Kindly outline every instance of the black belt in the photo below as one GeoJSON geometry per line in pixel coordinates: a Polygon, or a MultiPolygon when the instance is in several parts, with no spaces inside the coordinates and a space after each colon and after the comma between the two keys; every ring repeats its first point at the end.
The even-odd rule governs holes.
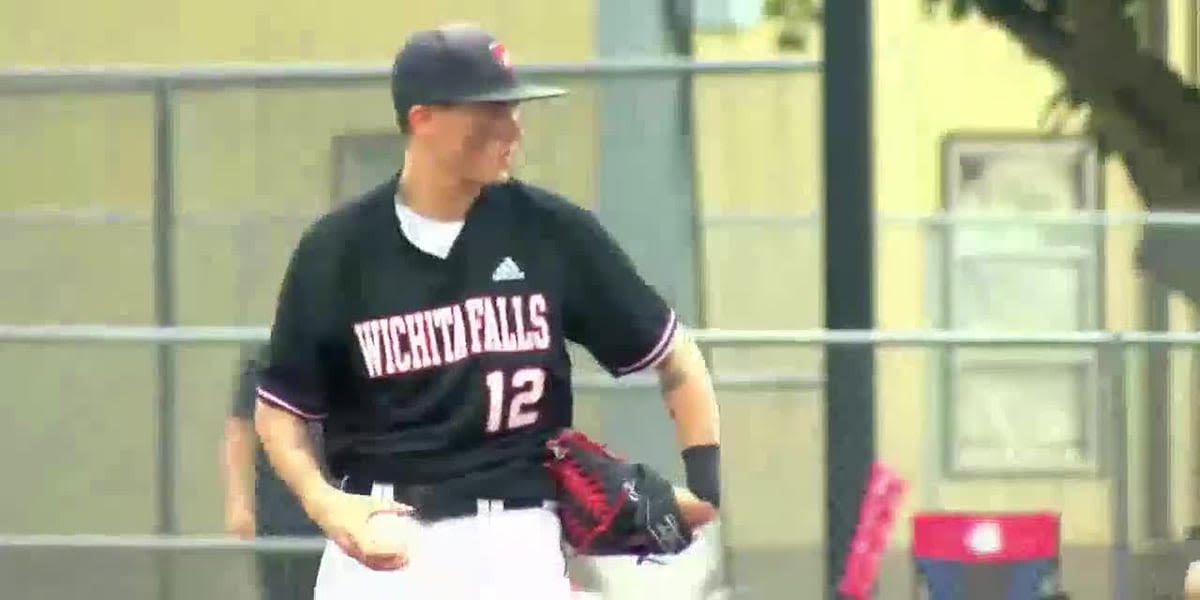
{"type": "Polygon", "coordinates": [[[547,506],[547,499],[533,497],[488,499],[449,491],[436,486],[365,481],[357,481],[347,477],[342,483],[341,490],[352,494],[369,496],[374,494],[377,484],[390,485],[392,490],[392,499],[413,508],[418,519],[429,521],[474,516],[479,513],[481,500],[487,501],[491,510],[511,510],[535,508],[547,506]]]}

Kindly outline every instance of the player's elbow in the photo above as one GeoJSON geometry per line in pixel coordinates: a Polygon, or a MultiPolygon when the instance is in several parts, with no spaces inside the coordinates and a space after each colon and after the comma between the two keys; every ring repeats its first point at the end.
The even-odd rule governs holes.
{"type": "Polygon", "coordinates": [[[669,393],[679,388],[690,381],[708,381],[708,370],[702,353],[697,343],[682,327],[677,333],[670,348],[661,361],[656,365],[656,369],[661,387],[665,393],[669,393]]]}
{"type": "Polygon", "coordinates": [[[271,446],[278,440],[289,440],[303,434],[306,425],[301,417],[281,408],[273,406],[264,402],[258,402],[254,414],[254,430],[263,443],[265,449],[269,451],[271,446]]]}

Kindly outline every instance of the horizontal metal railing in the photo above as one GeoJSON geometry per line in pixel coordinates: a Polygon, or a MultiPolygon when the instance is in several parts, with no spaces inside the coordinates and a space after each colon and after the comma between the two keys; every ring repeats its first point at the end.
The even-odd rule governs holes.
{"type": "MultiPolygon", "coordinates": [[[[341,63],[286,65],[240,64],[235,63],[184,67],[163,67],[134,65],[114,66],[20,67],[0,69],[0,93],[49,92],[72,90],[105,91],[148,90],[160,85],[174,88],[213,88],[239,86],[300,85],[377,82],[386,82],[392,72],[389,64],[341,63]]],[[[530,76],[592,77],[601,76],[653,76],[703,74],[742,74],[779,72],[818,73],[823,68],[820,60],[692,60],[667,57],[631,58],[599,59],[582,62],[527,64],[516,66],[519,73],[530,76]]]]}
{"type": "MultiPolygon", "coordinates": [[[[1117,344],[1142,345],[1181,345],[1200,344],[1200,332],[1184,332],[1116,331],[1112,330],[1045,332],[996,332],[930,329],[918,330],[742,330],[702,329],[689,332],[701,344],[712,347],[802,345],[861,345],[923,347],[953,346],[1096,346],[1117,344]]],[[[230,326],[185,326],[171,327],[81,324],[19,325],[0,323],[0,342],[49,343],[223,344],[267,341],[270,329],[264,327],[230,326]]]]}
{"type": "MultiPolygon", "coordinates": [[[[874,215],[876,222],[883,225],[949,228],[959,226],[981,227],[992,226],[1074,226],[1098,228],[1117,226],[1142,225],[1157,225],[1200,226],[1200,213],[1158,212],[1126,212],[1083,210],[1061,213],[1038,213],[1034,212],[1003,214],[983,212],[955,211],[945,211],[932,213],[911,213],[879,212],[874,215]]],[[[780,215],[741,213],[709,213],[703,216],[703,223],[710,225],[770,227],[791,227],[822,224],[821,214],[815,212],[807,214],[780,215]]]]}
{"type": "Polygon", "coordinates": [[[122,534],[104,535],[85,534],[55,535],[36,534],[22,535],[0,535],[0,551],[19,548],[38,549],[54,548],[61,549],[123,549],[161,551],[195,550],[218,551],[249,550],[263,552],[318,552],[324,547],[324,539],[317,537],[262,537],[246,540],[228,536],[146,535],[126,535],[122,534]]]}
{"type": "MultiPolygon", "coordinates": [[[[1096,228],[1139,225],[1200,227],[1200,213],[1154,212],[1078,211],[1058,214],[1044,213],[998,214],[959,212],[916,213],[878,212],[874,220],[881,225],[944,228],[959,226],[981,227],[994,226],[1075,226],[1096,228]]],[[[51,208],[35,207],[0,212],[0,224],[33,225],[41,224],[122,225],[151,225],[153,218],[149,213],[123,212],[95,209],[51,208]]],[[[306,223],[319,217],[320,213],[276,212],[247,210],[225,214],[182,214],[175,217],[175,224],[202,226],[237,226],[267,223],[306,223]]],[[[788,227],[819,226],[823,221],[819,213],[781,215],[727,212],[714,212],[701,216],[705,225],[760,227],[788,227]]]]}

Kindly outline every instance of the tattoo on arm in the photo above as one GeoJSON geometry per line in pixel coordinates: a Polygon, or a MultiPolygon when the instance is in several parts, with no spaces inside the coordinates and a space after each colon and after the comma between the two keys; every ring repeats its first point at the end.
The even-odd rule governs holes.
{"type": "Polygon", "coordinates": [[[679,388],[689,377],[689,365],[692,352],[698,352],[686,330],[681,327],[676,333],[674,344],[660,365],[658,372],[660,387],[663,394],[668,394],[679,388]]]}
{"type": "Polygon", "coordinates": [[[663,393],[670,393],[677,389],[683,384],[687,377],[687,373],[673,362],[660,371],[659,376],[660,387],[663,393]]]}

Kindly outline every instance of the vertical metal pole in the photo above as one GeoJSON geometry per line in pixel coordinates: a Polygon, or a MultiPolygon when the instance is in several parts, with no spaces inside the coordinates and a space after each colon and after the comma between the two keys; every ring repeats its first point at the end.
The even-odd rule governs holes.
{"type": "Polygon", "coordinates": [[[233,242],[238,259],[235,284],[236,288],[236,322],[240,325],[250,325],[250,313],[249,304],[251,300],[251,291],[257,267],[253,263],[255,244],[255,228],[259,221],[249,219],[243,216],[233,227],[233,242]]]}
{"type": "MultiPolygon", "coordinates": [[[[691,262],[693,277],[693,285],[690,317],[695,327],[709,327],[705,300],[706,294],[704,225],[703,210],[698,197],[699,178],[695,136],[695,83],[697,76],[692,70],[681,72],[677,97],[680,153],[689,169],[688,188],[691,211],[691,262]]],[[[695,0],[666,0],[667,18],[675,54],[690,61],[695,60],[695,43],[696,17],[695,0]]],[[[710,573],[709,586],[732,588],[734,584],[729,566],[733,551],[726,538],[718,533],[718,539],[709,541],[720,545],[720,562],[717,574],[710,573]]],[[[712,347],[701,346],[701,352],[707,364],[714,365],[712,347]]]]}
{"type": "MultiPolygon", "coordinates": [[[[825,231],[825,324],[829,330],[874,328],[874,237],[872,127],[871,0],[840,0],[825,3],[824,67],[825,231]]],[[[863,491],[875,453],[874,347],[854,345],[826,347],[826,455],[827,597],[837,598],[836,588],[853,535],[863,491]]]]}
{"type": "Polygon", "coordinates": [[[1118,333],[1103,350],[1101,364],[1108,372],[1104,380],[1108,387],[1106,395],[1109,425],[1106,429],[1108,436],[1111,495],[1111,516],[1112,540],[1111,575],[1112,597],[1117,600],[1125,598],[1128,593],[1129,526],[1128,469],[1128,412],[1126,382],[1128,365],[1127,346],[1118,333]]]}
{"type": "MultiPolygon", "coordinates": [[[[681,73],[678,97],[678,112],[680,152],[689,170],[688,188],[690,200],[692,237],[691,242],[692,257],[693,285],[690,317],[695,327],[708,327],[705,307],[705,258],[703,210],[698,201],[699,180],[695,138],[695,86],[696,74],[689,70],[681,73]]],[[[673,51],[679,56],[691,60],[695,59],[694,35],[695,31],[695,0],[667,0],[666,5],[669,12],[667,17],[671,32],[673,51]]],[[[706,359],[711,365],[711,349],[701,348],[706,359]]]]}
{"type": "MultiPolygon", "coordinates": [[[[1188,48],[1186,64],[1188,80],[1194,85],[1200,84],[1200,0],[1191,0],[1185,9],[1187,30],[1188,48]]],[[[1200,347],[1193,347],[1190,351],[1192,363],[1192,375],[1188,383],[1188,397],[1192,398],[1200,389],[1200,370],[1196,369],[1200,362],[1200,347]]],[[[1185,540],[1195,541],[1200,535],[1197,507],[1194,503],[1189,512],[1185,526],[1185,540]]],[[[1195,457],[1200,449],[1200,441],[1194,434],[1200,430],[1200,415],[1194,413],[1187,430],[1192,439],[1188,446],[1195,457]]],[[[1193,474],[1186,480],[1186,488],[1193,496],[1197,494],[1197,476],[1193,474]]],[[[1188,301],[1193,320],[1197,318],[1197,307],[1195,302],[1188,301]]],[[[1193,323],[1192,330],[1197,328],[1193,323]]]]}
{"type": "MultiPolygon", "coordinates": [[[[153,229],[154,306],[157,326],[173,326],[177,323],[174,296],[175,230],[173,155],[174,141],[174,94],[169,82],[160,81],[155,88],[154,131],[155,157],[153,229]]],[[[179,533],[176,497],[176,398],[175,347],[170,344],[156,345],[157,394],[158,414],[157,534],[170,535],[179,533]]],[[[174,564],[169,553],[164,551],[157,560],[159,583],[159,597],[164,600],[172,596],[174,564]]]]}
{"type": "MultiPolygon", "coordinates": [[[[1146,348],[1147,356],[1145,391],[1148,404],[1145,410],[1145,430],[1141,436],[1145,449],[1141,468],[1145,469],[1146,489],[1144,522],[1150,538],[1164,541],[1172,538],[1171,490],[1172,486],[1171,409],[1172,382],[1170,374],[1171,348],[1164,345],[1151,345],[1146,348]]],[[[1149,279],[1142,287],[1145,329],[1152,331],[1169,331],[1171,327],[1169,308],[1170,288],[1149,279]]],[[[1165,0],[1152,0],[1146,3],[1146,21],[1143,25],[1149,50],[1164,60],[1170,60],[1168,10],[1165,0]]],[[[1164,236],[1174,241],[1181,237],[1177,226],[1149,225],[1162,229],[1164,236]]]]}
{"type": "MultiPolygon", "coordinates": [[[[154,301],[157,326],[173,326],[177,323],[174,296],[175,231],[173,168],[173,94],[168,83],[159,83],[155,93],[155,193],[153,227],[155,295],[154,301]]],[[[158,395],[158,434],[160,457],[158,479],[158,533],[173,534],[178,532],[175,496],[176,489],[175,448],[175,348],[170,344],[160,344],[157,349],[158,395]]]]}
{"type": "MultiPolygon", "coordinates": [[[[647,277],[673,305],[682,323],[696,325],[697,287],[695,280],[695,216],[692,147],[679,97],[692,91],[677,73],[634,77],[626,75],[606,76],[597,84],[597,113],[599,121],[599,159],[596,166],[597,214],[647,277]],[[642,177],[630,175],[636,173],[653,174],[642,177]]],[[[618,59],[674,56],[679,48],[679,16],[670,0],[605,0],[597,3],[595,44],[597,57],[618,59]]],[[[614,448],[633,451],[669,477],[682,477],[683,467],[673,437],[661,435],[671,427],[670,418],[655,399],[657,390],[620,395],[604,402],[600,418],[614,448]]]]}
{"type": "MultiPolygon", "coordinates": [[[[1149,538],[1165,541],[1171,539],[1171,478],[1172,450],[1170,441],[1172,419],[1170,361],[1170,348],[1163,345],[1152,345],[1146,348],[1147,361],[1145,382],[1146,406],[1144,410],[1144,430],[1140,436],[1144,450],[1140,468],[1144,469],[1146,485],[1142,502],[1145,512],[1141,518],[1149,538]]],[[[1143,284],[1145,329],[1152,331],[1169,331],[1171,327],[1169,315],[1169,288],[1152,280],[1143,284]]]]}

